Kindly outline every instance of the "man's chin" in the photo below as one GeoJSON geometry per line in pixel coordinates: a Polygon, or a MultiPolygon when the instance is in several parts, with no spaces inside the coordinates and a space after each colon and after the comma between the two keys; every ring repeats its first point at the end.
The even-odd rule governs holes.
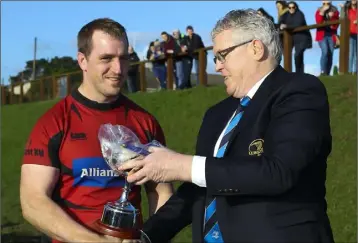
{"type": "Polygon", "coordinates": [[[116,101],[118,99],[120,92],[116,92],[118,93],[108,93],[104,94],[106,98],[107,102],[111,103],[112,102],[116,101]]]}
{"type": "Polygon", "coordinates": [[[230,96],[234,95],[233,94],[232,90],[228,87],[226,85],[226,93],[230,96]]]}
{"type": "Polygon", "coordinates": [[[119,81],[117,82],[112,82],[110,85],[111,89],[116,90],[120,90],[122,87],[124,83],[124,81],[119,81]]]}
{"type": "Polygon", "coordinates": [[[121,92],[121,86],[112,86],[108,89],[107,89],[105,93],[107,94],[104,94],[108,97],[114,97],[118,96],[121,92]]]}

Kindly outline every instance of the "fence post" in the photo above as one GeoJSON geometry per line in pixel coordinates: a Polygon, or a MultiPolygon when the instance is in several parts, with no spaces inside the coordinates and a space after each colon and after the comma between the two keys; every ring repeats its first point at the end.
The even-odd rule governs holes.
{"type": "Polygon", "coordinates": [[[9,100],[9,104],[13,104],[14,102],[13,103],[14,99],[14,85],[12,82],[10,85],[10,93],[9,100]]]}
{"type": "Polygon", "coordinates": [[[349,61],[349,47],[350,27],[350,21],[346,13],[345,14],[345,9],[343,6],[341,9],[341,16],[340,37],[339,58],[339,74],[347,74],[349,70],[348,71],[349,61]]]}
{"type": "Polygon", "coordinates": [[[54,100],[57,96],[57,90],[58,92],[57,88],[58,84],[57,86],[57,80],[55,76],[53,76],[52,79],[52,84],[53,98],[54,100]]]}
{"type": "Polygon", "coordinates": [[[25,82],[21,81],[19,86],[20,90],[19,103],[23,103],[23,87],[24,83],[25,82]]]}
{"type": "Polygon", "coordinates": [[[42,78],[39,80],[40,84],[40,101],[43,101],[44,99],[44,79],[42,78]]]}
{"type": "Polygon", "coordinates": [[[139,67],[140,83],[140,91],[142,92],[146,92],[146,75],[145,64],[144,62],[140,62],[139,67]]]}
{"type": "Polygon", "coordinates": [[[288,72],[292,72],[292,52],[293,44],[292,37],[291,33],[287,30],[284,30],[283,35],[283,45],[284,65],[284,69],[288,72]]]}
{"type": "Polygon", "coordinates": [[[6,87],[7,86],[1,85],[1,93],[2,101],[2,105],[6,105],[6,87]]]}
{"type": "Polygon", "coordinates": [[[205,54],[205,49],[200,49],[199,52],[199,75],[198,73],[199,81],[200,85],[205,86],[207,85],[206,66],[207,66],[207,58],[205,54]]]}
{"type": "Polygon", "coordinates": [[[68,73],[66,76],[66,82],[67,90],[67,94],[68,96],[71,92],[71,81],[70,76],[68,73]]]}
{"type": "Polygon", "coordinates": [[[33,101],[33,97],[32,94],[33,96],[33,91],[34,87],[33,89],[33,83],[35,82],[29,81],[28,82],[30,86],[27,94],[28,101],[31,102],[33,101]]]}
{"type": "Polygon", "coordinates": [[[167,89],[173,90],[174,71],[174,67],[173,56],[169,54],[167,57],[167,89]]]}

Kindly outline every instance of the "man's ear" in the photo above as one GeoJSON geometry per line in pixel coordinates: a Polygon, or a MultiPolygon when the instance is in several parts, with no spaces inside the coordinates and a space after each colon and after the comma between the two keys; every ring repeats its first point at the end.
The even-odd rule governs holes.
{"type": "Polygon", "coordinates": [[[262,42],[258,40],[254,40],[251,44],[251,52],[255,60],[260,60],[264,57],[265,53],[265,47],[262,42]]]}
{"type": "Polygon", "coordinates": [[[85,72],[87,71],[87,61],[86,57],[82,52],[78,52],[77,55],[77,60],[79,65],[81,69],[85,72]]]}

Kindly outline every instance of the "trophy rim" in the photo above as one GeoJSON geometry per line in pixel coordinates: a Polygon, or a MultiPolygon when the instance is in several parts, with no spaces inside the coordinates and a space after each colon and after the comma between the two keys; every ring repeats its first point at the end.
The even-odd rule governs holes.
{"type": "Polygon", "coordinates": [[[136,208],[131,204],[130,204],[128,200],[128,202],[126,202],[133,207],[131,208],[135,210],[129,210],[125,208],[121,208],[116,206],[116,202],[109,202],[104,206],[104,210],[109,210],[116,213],[134,214],[139,214],[140,212],[140,210],[136,208]]]}

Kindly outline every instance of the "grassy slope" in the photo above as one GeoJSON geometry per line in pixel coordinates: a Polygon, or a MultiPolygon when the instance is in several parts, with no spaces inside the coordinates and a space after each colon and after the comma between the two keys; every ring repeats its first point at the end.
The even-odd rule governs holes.
{"type": "MultiPolygon", "coordinates": [[[[327,195],[329,206],[329,213],[337,242],[353,242],[356,238],[356,102],[356,80],[352,77],[331,77],[323,80],[328,90],[331,106],[331,119],[333,138],[333,151],[329,159],[327,182],[327,195]]],[[[19,177],[21,160],[26,139],[33,125],[41,114],[53,105],[56,101],[47,101],[30,104],[6,106],[2,108],[1,119],[2,142],[1,146],[2,152],[2,186],[2,234],[7,233],[14,235],[33,235],[37,232],[22,219],[19,201],[19,177]]],[[[167,145],[174,150],[184,153],[194,153],[197,132],[206,108],[225,97],[223,86],[207,88],[197,88],[180,92],[171,91],[147,94],[139,94],[131,95],[131,98],[156,116],[163,128],[167,139],[167,145]]],[[[188,227],[176,237],[175,242],[191,242],[190,230],[188,227]]],[[[146,205],[146,198],[142,204],[146,205]]]]}

